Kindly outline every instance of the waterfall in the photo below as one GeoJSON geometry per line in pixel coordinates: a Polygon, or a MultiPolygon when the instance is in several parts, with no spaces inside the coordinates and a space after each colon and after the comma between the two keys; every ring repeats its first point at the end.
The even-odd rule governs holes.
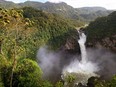
{"type": "Polygon", "coordinates": [[[87,56],[85,44],[86,40],[86,35],[83,33],[79,31],[78,30],[79,35],[79,39],[78,42],[80,47],[81,53],[81,61],[82,63],[86,63],[87,61],[87,56]]]}
{"type": "MultiPolygon", "coordinates": [[[[99,71],[99,68],[96,63],[94,63],[88,59],[88,58],[85,45],[86,39],[86,35],[82,32],[78,31],[79,35],[79,39],[78,42],[80,47],[81,53],[81,61],[79,61],[76,57],[75,60],[72,61],[69,65],[64,67],[62,73],[62,80],[63,78],[65,82],[65,77],[66,77],[71,74],[75,74],[76,78],[75,81],[76,83],[80,83],[80,82],[85,85],[87,84],[88,78],[89,78],[93,76],[100,76],[95,73],[95,72],[99,71]]],[[[67,85],[65,86],[67,87],[67,85]]]]}

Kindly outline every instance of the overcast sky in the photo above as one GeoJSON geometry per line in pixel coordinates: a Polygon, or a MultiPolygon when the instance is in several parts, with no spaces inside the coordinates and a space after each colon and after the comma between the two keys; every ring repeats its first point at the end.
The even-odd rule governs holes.
{"type": "MultiPolygon", "coordinates": [[[[90,6],[88,7],[95,6],[99,6],[104,7],[108,9],[115,9],[116,11],[116,0],[28,0],[29,1],[35,1],[44,2],[48,1],[57,3],[58,2],[66,2],[67,4],[72,6],[76,8],[81,7],[86,7],[90,6]]],[[[12,1],[16,3],[27,1],[27,0],[6,0],[8,1],[12,1]]]]}

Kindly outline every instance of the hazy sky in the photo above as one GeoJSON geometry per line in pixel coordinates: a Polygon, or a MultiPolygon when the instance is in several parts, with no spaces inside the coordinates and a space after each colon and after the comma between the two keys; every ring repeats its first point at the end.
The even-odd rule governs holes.
{"type": "MultiPolygon", "coordinates": [[[[116,11],[116,0],[28,0],[29,1],[35,1],[44,2],[48,1],[57,3],[58,2],[65,2],[70,5],[76,8],[81,7],[85,7],[90,6],[88,7],[95,6],[99,6],[104,7],[108,9],[115,9],[116,11]]],[[[27,0],[6,0],[8,1],[12,1],[16,3],[27,1],[27,0]]]]}

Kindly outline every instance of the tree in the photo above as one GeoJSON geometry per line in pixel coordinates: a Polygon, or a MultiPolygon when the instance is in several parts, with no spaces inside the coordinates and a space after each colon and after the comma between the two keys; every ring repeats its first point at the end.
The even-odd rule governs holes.
{"type": "Polygon", "coordinates": [[[116,85],[116,76],[115,74],[112,78],[112,81],[111,79],[109,87],[115,87],[116,85]]]}
{"type": "Polygon", "coordinates": [[[56,87],[64,87],[64,85],[62,81],[58,81],[55,86],[56,87]]]}
{"type": "MultiPolygon", "coordinates": [[[[19,60],[16,66],[16,68],[13,72],[13,76],[12,87],[41,87],[42,81],[42,77],[41,79],[42,73],[42,72],[40,68],[36,62],[29,59],[22,59],[24,60],[19,60]]],[[[9,78],[11,74],[10,74],[12,71],[12,65],[8,65],[3,67],[2,68],[2,79],[4,83],[4,85],[5,87],[9,87],[10,85],[10,80],[7,78],[9,78]]]]}
{"type": "Polygon", "coordinates": [[[12,64],[12,68],[11,66],[12,70],[10,79],[10,87],[12,87],[12,85],[13,73],[17,63],[17,58],[19,58],[20,57],[22,53],[24,54],[25,52],[21,52],[22,50],[20,49],[24,49],[19,45],[23,43],[18,39],[23,39],[24,41],[23,37],[24,39],[27,35],[28,31],[29,31],[31,30],[27,28],[30,28],[28,27],[30,24],[32,22],[24,18],[23,17],[21,13],[23,11],[16,9],[18,10],[14,9],[10,9],[10,10],[5,9],[1,9],[0,12],[0,23],[2,23],[2,25],[0,27],[0,32],[1,30],[0,37],[1,37],[0,40],[1,44],[0,42],[0,50],[1,50],[0,54],[1,52],[0,56],[1,55],[7,59],[10,59],[12,64]]]}

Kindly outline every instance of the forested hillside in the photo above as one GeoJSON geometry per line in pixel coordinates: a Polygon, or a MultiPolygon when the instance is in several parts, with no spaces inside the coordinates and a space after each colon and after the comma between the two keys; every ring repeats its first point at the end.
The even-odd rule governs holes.
{"type": "Polygon", "coordinates": [[[0,0],[0,7],[5,8],[10,8],[8,9],[18,7],[18,5],[10,1],[0,0]]]}
{"type": "Polygon", "coordinates": [[[67,18],[75,19],[79,21],[85,22],[89,22],[92,21],[98,17],[106,16],[112,12],[113,12],[112,10],[108,10],[102,7],[90,7],[78,8],[74,8],[71,6],[63,2],[59,3],[55,3],[47,2],[43,3],[34,1],[27,1],[23,3],[16,4],[12,2],[8,2],[8,1],[3,0],[1,1],[0,2],[0,6],[6,8],[18,8],[28,6],[26,7],[31,7],[35,8],[39,10],[42,10],[48,12],[57,14],[61,16],[63,16],[67,18]]]}
{"type": "Polygon", "coordinates": [[[31,86],[38,87],[43,87],[39,85],[46,85],[46,84],[50,85],[50,83],[42,80],[41,76],[42,72],[41,70],[35,61],[36,59],[36,53],[39,48],[44,45],[48,45],[50,49],[58,49],[63,46],[64,46],[67,39],[68,38],[71,36],[70,33],[75,30],[73,29],[76,27],[82,26],[83,24],[77,21],[78,22],[68,19],[66,19],[55,14],[53,14],[45,12],[29,7],[24,7],[26,8],[18,9],[0,9],[0,59],[1,57],[0,64],[0,68],[1,78],[0,76],[1,87],[4,85],[4,87],[33,87],[31,86]],[[28,65],[25,67],[23,66],[28,65]]]}
{"type": "MultiPolygon", "coordinates": [[[[51,61],[48,64],[52,63],[52,56],[54,55],[61,58],[54,61],[53,62],[53,66],[57,65],[59,63],[60,67],[58,67],[58,70],[60,70],[59,68],[63,67],[63,64],[65,62],[64,66],[67,65],[72,59],[74,62],[74,58],[71,48],[75,49],[72,51],[76,53],[76,59],[77,57],[77,53],[79,57],[80,59],[80,54],[76,52],[78,51],[76,50],[80,51],[80,49],[78,45],[78,34],[76,29],[74,28],[80,28],[86,24],[82,22],[88,22],[89,20],[90,24],[86,27],[81,29],[86,32],[87,38],[87,47],[93,47],[91,48],[97,47],[111,49],[115,54],[116,50],[116,11],[112,12],[114,13],[108,14],[112,11],[108,11],[104,8],[99,7],[91,8],[82,8],[76,9],[70,6],[63,2],[58,4],[54,3],[47,2],[45,3],[33,2],[29,1],[24,3],[16,4],[12,2],[8,2],[4,0],[1,0],[0,3],[0,57],[0,87],[64,87],[64,82],[66,82],[62,79],[58,79],[57,82],[53,82],[42,78],[44,72],[42,70],[39,65],[40,61],[38,63],[37,58],[37,54],[39,47],[47,45],[49,49],[48,53],[47,51],[46,51],[43,56],[50,53],[51,51],[55,51],[59,52],[60,50],[61,55],[56,55],[55,52],[49,56],[49,55],[46,57],[48,62],[51,61]],[[109,15],[104,17],[100,17],[98,16],[103,16],[105,15],[109,15]],[[90,22],[90,21],[96,19],[94,18],[98,18],[94,21],[90,22]],[[51,60],[47,59],[51,56],[51,60]],[[75,46],[76,43],[76,48],[75,46]]],[[[86,87],[115,87],[116,85],[116,74],[115,76],[113,72],[112,74],[114,75],[111,79],[105,80],[101,78],[97,77],[93,77],[89,78],[86,86],[83,86],[86,87]]],[[[76,77],[72,75],[68,75],[65,79],[68,83],[70,87],[72,87],[73,83],[76,77]]],[[[56,75],[57,69],[52,69],[53,71],[56,75]]],[[[82,85],[83,84],[79,83],[79,87],[83,87],[82,85]]],[[[57,76],[51,75],[55,78],[57,78],[57,76]]],[[[105,60],[105,63],[110,62],[105,60]]],[[[63,73],[60,73],[60,77],[61,75],[63,73]]],[[[45,59],[45,63],[47,63],[46,61],[45,59]]],[[[112,62],[113,60],[109,61],[112,62]]],[[[52,67],[55,68],[57,67],[52,67]]],[[[107,69],[110,70],[112,69],[107,69]]]]}
{"type": "Polygon", "coordinates": [[[88,22],[93,21],[96,19],[96,18],[109,15],[112,11],[113,13],[113,11],[108,10],[102,7],[84,7],[75,9],[79,14],[79,15],[81,18],[81,20],[85,21],[90,21],[88,22]]]}
{"type": "Polygon", "coordinates": [[[90,23],[88,27],[86,29],[87,34],[88,38],[88,45],[91,46],[102,46],[109,49],[114,50],[116,53],[116,12],[114,12],[109,15],[105,17],[98,18],[94,21],[90,23]]]}

